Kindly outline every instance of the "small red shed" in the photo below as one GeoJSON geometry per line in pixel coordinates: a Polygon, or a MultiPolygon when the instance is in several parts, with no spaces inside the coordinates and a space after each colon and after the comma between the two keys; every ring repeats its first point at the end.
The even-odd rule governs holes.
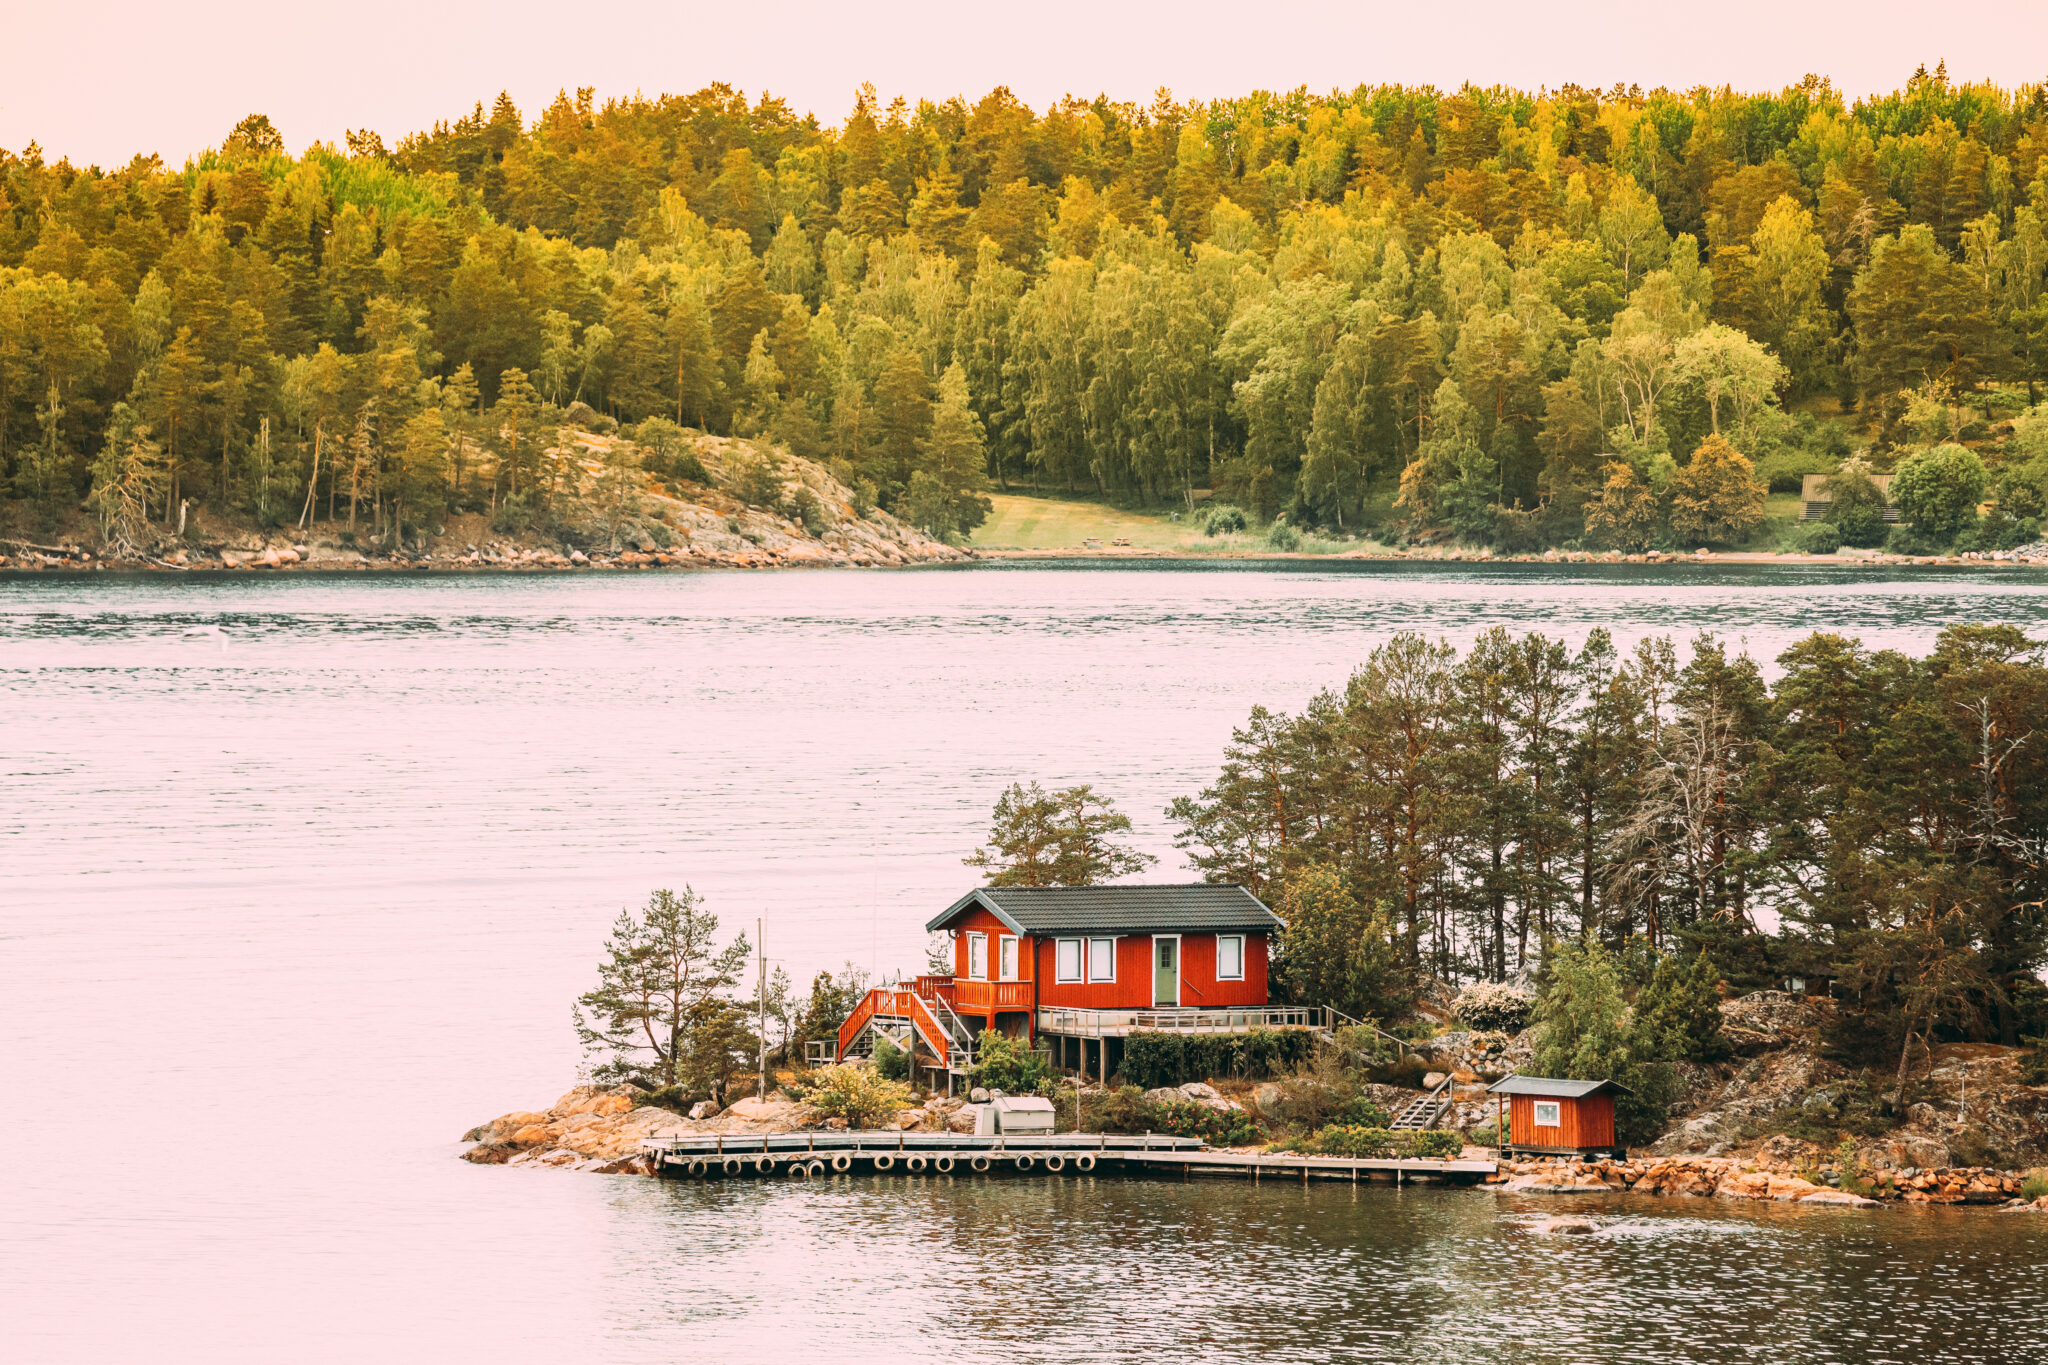
{"type": "Polygon", "coordinates": [[[1580,1080],[1514,1075],[1492,1085],[1488,1090],[1507,1105],[1507,1137],[1502,1146],[1503,1154],[1585,1155],[1626,1155],[1615,1139],[1614,1094],[1630,1092],[1612,1080],[1580,1080]]]}

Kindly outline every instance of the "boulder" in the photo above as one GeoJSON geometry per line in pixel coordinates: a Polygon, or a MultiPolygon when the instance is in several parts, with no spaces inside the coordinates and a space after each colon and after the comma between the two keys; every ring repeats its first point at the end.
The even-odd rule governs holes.
{"type": "Polygon", "coordinates": [[[638,1092],[629,1087],[622,1086],[613,1088],[579,1087],[558,1100],[551,1113],[564,1118],[583,1114],[602,1115],[625,1114],[638,1107],[638,1092]]]}
{"type": "Polygon", "coordinates": [[[1878,1201],[1856,1195],[1847,1191],[1832,1189],[1819,1189],[1798,1199],[1801,1204],[1834,1205],[1849,1207],[1877,1207],[1878,1201]]]}
{"type": "Polygon", "coordinates": [[[718,1105],[714,1101],[704,1100],[693,1104],[688,1113],[687,1117],[693,1121],[708,1119],[716,1116],[719,1111],[718,1105]]]}
{"type": "Polygon", "coordinates": [[[1530,1227],[1532,1232],[1544,1235],[1587,1235],[1597,1232],[1597,1227],[1590,1219],[1565,1215],[1545,1217],[1530,1227]]]}

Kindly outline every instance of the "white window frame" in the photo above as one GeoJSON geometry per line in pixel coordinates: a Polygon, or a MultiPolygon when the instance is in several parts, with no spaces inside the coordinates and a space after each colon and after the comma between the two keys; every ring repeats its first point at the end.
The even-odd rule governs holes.
{"type": "Polygon", "coordinates": [[[967,940],[967,953],[968,979],[975,981],[987,981],[988,974],[987,934],[978,932],[968,932],[966,936],[967,940]]]}
{"type": "Polygon", "coordinates": [[[1019,981],[1020,943],[1016,935],[998,935],[997,940],[997,980],[1005,982],[1019,981]]]}
{"type": "Polygon", "coordinates": [[[1117,950],[1117,939],[1113,937],[1095,937],[1087,940],[1087,959],[1086,963],[1087,979],[1090,984],[1114,984],[1116,980],[1117,950]],[[1108,970],[1104,976],[1095,974],[1094,954],[1097,944],[1106,947],[1108,970]]]}
{"type": "Polygon", "coordinates": [[[1539,1127],[1561,1128],[1561,1100],[1535,1100],[1533,1104],[1533,1115],[1532,1126],[1539,1127]],[[1544,1117],[1547,1110],[1548,1118],[1544,1117]]]}
{"type": "Polygon", "coordinates": [[[1246,939],[1244,935],[1217,935],[1217,981],[1242,982],[1245,978],[1245,967],[1246,939]],[[1237,969],[1234,974],[1226,974],[1223,970],[1223,943],[1232,941],[1236,943],[1237,969]]]}
{"type": "Polygon", "coordinates": [[[1086,940],[1078,938],[1062,938],[1056,940],[1055,963],[1055,980],[1061,984],[1077,984],[1083,982],[1086,951],[1086,940]],[[1066,955],[1070,949],[1073,954],[1073,964],[1070,972],[1067,964],[1066,955]]]}

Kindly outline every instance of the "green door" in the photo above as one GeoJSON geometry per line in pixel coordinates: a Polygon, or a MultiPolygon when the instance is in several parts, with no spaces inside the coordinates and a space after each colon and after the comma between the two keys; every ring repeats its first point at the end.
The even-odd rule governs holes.
{"type": "Polygon", "coordinates": [[[1179,1005],[1178,961],[1179,939],[1169,937],[1159,937],[1154,939],[1154,987],[1153,998],[1155,1007],[1173,1007],[1179,1005]]]}

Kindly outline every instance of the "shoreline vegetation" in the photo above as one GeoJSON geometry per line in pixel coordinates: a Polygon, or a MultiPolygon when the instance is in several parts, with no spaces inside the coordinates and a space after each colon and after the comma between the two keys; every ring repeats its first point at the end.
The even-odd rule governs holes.
{"type": "MultiPolygon", "coordinates": [[[[1275,1003],[1331,1008],[1353,1024],[1211,1036],[1132,1032],[1100,1085],[1064,1075],[1022,1035],[980,1034],[968,1086],[1050,1100],[1062,1131],[1171,1133],[1221,1147],[1343,1157],[1440,1156],[1501,1142],[1495,1082],[1513,1074],[1616,1083],[1613,1138],[1632,1160],[1504,1165],[1506,1192],[1663,1192],[1825,1203],[1990,1203],[2048,1210],[2048,901],[2048,749],[2048,647],[2010,626],[1952,625],[1917,659],[1820,631],[1784,650],[1772,682],[1749,655],[1703,633],[1684,661],[1669,639],[1646,639],[1624,656],[1600,629],[1576,652],[1538,633],[1484,632],[1465,650],[1409,632],[1375,646],[1352,675],[1289,716],[1255,706],[1207,787],[1168,806],[1177,846],[1204,880],[1247,887],[1278,917],[1268,970],[1275,1003]],[[1395,1131],[1393,1115],[1415,1115],[1426,1131],[1395,1131]]],[[[911,1057],[877,1041],[872,1059],[793,1069],[813,1040],[832,1040],[870,984],[865,971],[820,972],[804,1000],[781,972],[747,983],[745,935],[719,949],[718,919],[686,888],[620,914],[577,1022],[598,1091],[544,1114],[511,1114],[470,1133],[469,1161],[627,1170],[639,1139],[722,1121],[881,1130],[960,1129],[958,1102],[916,1091],[911,1057]],[[730,1100],[771,1055],[781,1060],[769,1099],[730,1100]]],[[[1095,886],[1140,873],[1155,860],[1130,844],[1131,821],[1095,788],[1011,784],[994,803],[986,844],[963,860],[998,887],[1095,886]]],[[[922,971],[949,975],[953,961],[936,944],[922,971]]]]}
{"type": "MultiPolygon", "coordinates": [[[[1818,76],[1774,92],[1392,87],[1135,104],[1071,97],[1035,111],[1008,92],[884,102],[864,86],[839,126],[718,84],[686,96],[562,94],[531,119],[506,98],[391,141],[372,129],[292,154],[268,116],[252,113],[182,168],[143,154],[112,170],[0,149],[0,530],[39,563],[94,528],[94,559],[170,564],[200,548],[315,551],[447,560],[446,526],[469,517],[455,559],[496,537],[566,558],[669,553],[654,520],[627,510],[653,482],[692,479],[694,442],[736,439],[773,469],[798,459],[829,471],[859,519],[876,510],[958,549],[1021,488],[1175,513],[1282,553],[1355,540],[1496,554],[1876,549],[1908,557],[2004,553],[2041,542],[2048,478],[2048,93],[1952,80],[1940,65],[1888,93],[1852,99],[1818,76]],[[579,491],[564,430],[620,437],[579,491]],[[1793,526],[1782,501],[1824,502],[1825,517],[1793,526]],[[621,544],[629,520],[653,546],[621,544]]],[[[825,510],[795,488],[779,513],[823,541],[825,510]]]]}

